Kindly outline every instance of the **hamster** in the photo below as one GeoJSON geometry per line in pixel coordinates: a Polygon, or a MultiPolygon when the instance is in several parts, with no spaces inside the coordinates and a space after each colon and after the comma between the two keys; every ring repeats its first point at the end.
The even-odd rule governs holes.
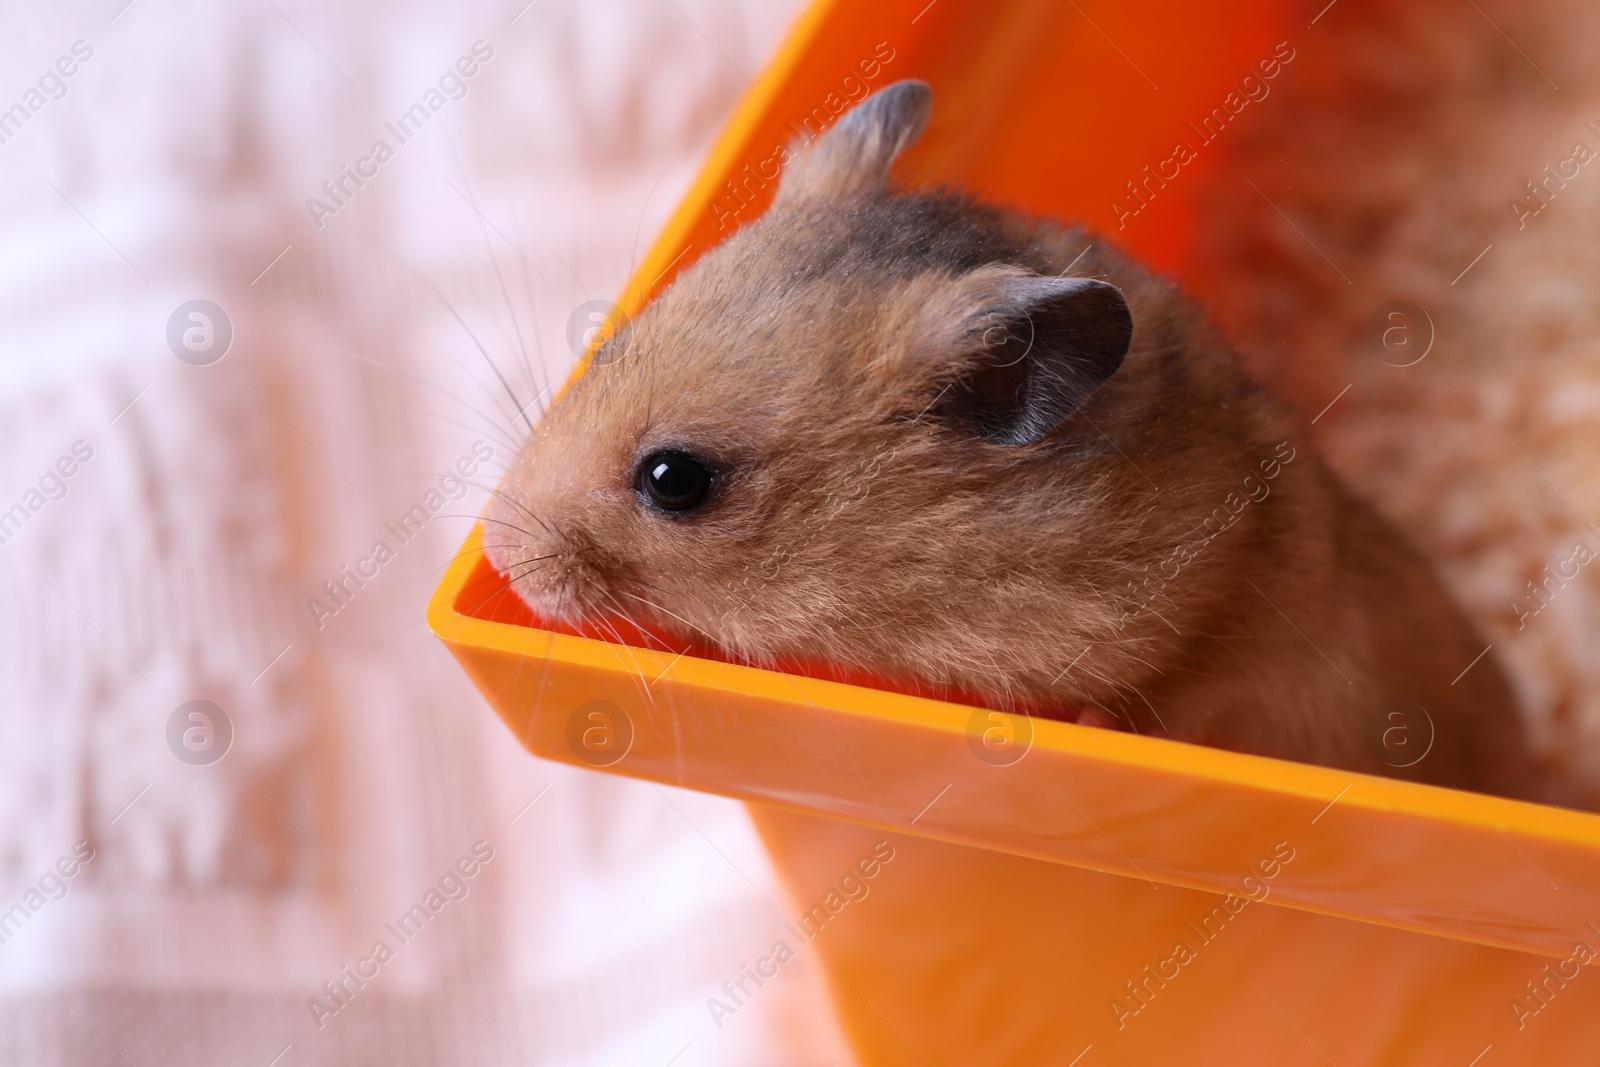
{"type": "Polygon", "coordinates": [[[486,513],[485,554],[523,600],[543,619],[574,624],[620,615],[750,664],[822,663],[995,706],[1272,756],[1522,797],[1532,788],[1529,753],[1505,677],[1421,557],[1332,477],[1285,406],[1247,379],[1226,343],[1176,290],[1086,231],[1009,214],[956,192],[890,189],[890,164],[921,133],[932,103],[927,85],[906,80],[869,95],[819,138],[791,150],[769,211],[702,256],[602,347],[526,438],[486,513]],[[1403,767],[1385,731],[1404,729],[1426,756],[1403,767]]]}

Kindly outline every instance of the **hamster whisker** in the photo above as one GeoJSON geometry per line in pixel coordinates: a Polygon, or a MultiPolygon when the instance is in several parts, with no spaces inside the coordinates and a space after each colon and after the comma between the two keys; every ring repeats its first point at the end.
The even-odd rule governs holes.
{"type": "Polygon", "coordinates": [[[1141,664],[1162,675],[1166,674],[1152,662],[1127,649],[1129,645],[1136,648],[1145,646],[1151,639],[1147,637],[1140,637],[1124,636],[1118,637],[1106,636],[1095,640],[1095,645],[1123,646],[1118,649],[1121,654],[1128,659],[1141,664]]]}
{"type": "Polygon", "coordinates": [[[703,637],[708,641],[718,648],[726,648],[726,642],[711,633],[707,630],[702,629],[674,611],[670,611],[652,600],[648,600],[644,597],[637,597],[625,589],[621,590],[623,597],[628,597],[654,609],[660,613],[672,617],[703,637]]]}
{"type": "Polygon", "coordinates": [[[533,425],[506,379],[479,339],[455,306],[424,273],[382,241],[368,233],[366,236],[413,273],[416,277],[446,308],[472,342],[510,399],[513,412],[512,421],[520,412],[531,433],[533,425]]]}
{"type": "Polygon", "coordinates": [[[481,596],[481,600],[487,601],[514,587],[516,583],[538,569],[537,565],[529,568],[522,573],[510,576],[502,575],[505,580],[489,591],[481,596]]]}
{"type": "Polygon", "coordinates": [[[1153,704],[1143,692],[1137,687],[1130,684],[1127,687],[1134,692],[1150,711],[1157,723],[1163,733],[1170,732],[1153,704]]]}
{"type": "Polygon", "coordinates": [[[507,578],[502,572],[501,576],[506,579],[485,593],[478,594],[480,602],[489,601],[514,586],[516,582],[538,568],[536,566],[521,574],[507,578]]]}
{"type": "Polygon", "coordinates": [[[601,594],[605,602],[609,604],[611,613],[629,624],[642,630],[644,629],[642,624],[628,613],[627,609],[621,604],[609,590],[602,589],[601,594]]]}
{"type": "Polygon", "coordinates": [[[622,594],[647,605],[649,607],[671,617],[701,634],[711,641],[718,647],[722,647],[723,642],[707,631],[697,625],[656,603],[623,590],[622,594]]]}
{"type": "MultiPolygon", "coordinates": [[[[452,555],[441,564],[430,571],[431,575],[436,576],[462,557],[474,552],[484,553],[491,549],[520,547],[517,541],[485,542],[473,547],[466,548],[452,555]]],[[[478,516],[457,513],[453,514],[442,514],[437,517],[459,518],[477,520],[495,523],[500,526],[507,527],[528,537],[535,537],[532,532],[521,527],[487,516],[478,516]]]]}
{"type": "MultiPolygon", "coordinates": [[[[627,276],[631,279],[635,277],[638,263],[644,222],[648,214],[648,206],[654,194],[667,174],[673,168],[670,162],[662,171],[656,180],[642,203],[630,258],[630,265],[627,276]]],[[[640,292],[641,300],[645,294],[640,292]]]]}
{"type": "Polygon", "coordinates": [[[1182,635],[1175,625],[1170,622],[1164,615],[1153,607],[1145,608],[1153,615],[1162,622],[1177,635],[1181,637],[1182,635]]]}
{"type": "MultiPolygon", "coordinates": [[[[438,393],[461,406],[484,420],[484,426],[472,426],[458,422],[454,423],[478,433],[494,433],[496,442],[505,446],[514,454],[521,444],[515,438],[504,436],[506,432],[490,415],[455,393],[418,375],[382,363],[347,349],[339,348],[340,353],[350,360],[368,365],[438,393]]],[[[454,421],[425,409],[415,408],[378,398],[378,403],[386,403],[446,421],[454,421]]]]}
{"type": "Polygon", "coordinates": [[[559,538],[566,544],[567,538],[559,529],[553,528],[546,523],[524,505],[510,496],[500,491],[499,486],[489,486],[474,482],[465,483],[484,490],[530,518],[541,526],[546,532],[559,538]]]}
{"type": "Polygon", "coordinates": [[[618,580],[642,587],[661,594],[666,595],[668,592],[660,587],[636,578],[628,577],[624,577],[618,580]]]}
{"type": "MultiPolygon", "coordinates": [[[[459,515],[443,515],[439,517],[475,518],[480,521],[492,523],[502,526],[531,538],[538,537],[534,532],[516,524],[488,516],[459,515]]],[[[511,547],[511,541],[493,547],[511,547]]]]}
{"type": "MultiPolygon", "coordinates": [[[[446,130],[445,140],[466,190],[465,199],[476,216],[481,236],[499,287],[508,316],[511,321],[519,352],[530,383],[530,390],[533,390],[531,366],[519,322],[511,303],[505,281],[489,238],[484,215],[473,201],[470,182],[446,130]]],[[[543,392],[536,390],[532,403],[537,401],[543,392]]],[[[525,416],[526,405],[520,405],[518,411],[525,416]]],[[[530,432],[533,424],[528,419],[530,432]]]]}
{"type": "Polygon", "coordinates": [[[1129,710],[1131,703],[1126,696],[1121,694],[1131,693],[1151,711],[1162,731],[1166,733],[1166,727],[1151,703],[1145,695],[1138,687],[1126,682],[1118,680],[1107,680],[1118,695],[1122,705],[1117,711],[1128,721],[1136,733],[1143,733],[1138,728],[1137,722],[1129,710]]]}
{"type": "MultiPolygon", "coordinates": [[[[530,379],[530,388],[537,386],[534,399],[539,405],[538,414],[542,417],[548,409],[549,403],[545,398],[554,394],[553,382],[542,345],[537,302],[528,275],[531,264],[525,259],[519,259],[519,268],[532,326],[530,333],[533,340],[537,367],[543,371],[542,382],[531,365],[526,369],[530,379]]],[[[511,209],[520,242],[525,243],[519,214],[513,202],[511,209]]]]}
{"type": "Polygon", "coordinates": [[[500,573],[506,574],[518,567],[528,564],[542,562],[557,558],[557,554],[548,554],[540,556],[533,557],[507,565],[506,571],[500,573]]]}
{"type": "MultiPolygon", "coordinates": [[[[458,426],[473,432],[491,437],[495,443],[513,454],[519,450],[520,444],[513,439],[503,436],[504,432],[497,429],[487,429],[482,426],[477,426],[422,408],[403,404],[377,397],[376,403],[384,404],[458,426]]],[[[475,413],[482,414],[473,408],[475,413]]]]}
{"type": "Polygon", "coordinates": [[[430,579],[435,579],[452,564],[466,555],[476,552],[481,553],[492,547],[503,547],[496,545],[487,546],[481,545],[460,550],[455,553],[438,566],[429,571],[430,579]]]}
{"type": "MultiPolygon", "coordinates": [[[[1127,688],[1125,684],[1085,664],[1080,668],[1085,675],[1110,687],[1115,693],[1127,688]]],[[[1137,734],[1141,733],[1135,721],[1121,709],[1116,707],[1109,707],[1110,711],[1128,722],[1133,732],[1137,734]]]]}
{"type": "Polygon", "coordinates": [[[508,588],[515,586],[518,582],[527,577],[544,565],[552,557],[537,557],[510,565],[503,571],[497,570],[496,574],[504,580],[485,596],[491,597],[508,588]],[[519,573],[513,573],[517,568],[532,563],[519,573]]]}
{"type": "Polygon", "coordinates": [[[457,310],[432,284],[428,283],[430,287],[447,306],[458,323],[467,334],[491,371],[504,389],[511,403],[513,413],[511,417],[512,422],[520,415],[527,427],[529,432],[533,432],[533,423],[526,411],[526,405],[520,401],[497,364],[457,310]]]}
{"type": "MultiPolygon", "coordinates": [[[[656,700],[642,666],[633,652],[632,648],[609,621],[602,617],[595,620],[596,624],[600,626],[610,633],[615,644],[622,649],[633,666],[640,692],[649,706],[653,717],[657,709],[656,700]]],[[[603,596],[615,606],[619,616],[635,627],[639,627],[638,623],[632,619],[610,593],[606,591],[603,596]]]]}

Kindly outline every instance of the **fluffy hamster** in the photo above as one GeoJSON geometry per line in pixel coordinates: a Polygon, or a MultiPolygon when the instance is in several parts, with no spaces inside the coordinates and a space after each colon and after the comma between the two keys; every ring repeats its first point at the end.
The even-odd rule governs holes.
{"type": "Polygon", "coordinates": [[[922,131],[931,103],[925,84],[903,81],[873,94],[789,158],[771,209],[690,266],[602,351],[543,417],[513,461],[488,515],[487,556],[539,616],[571,622],[621,614],[751,663],[822,662],[1065,718],[1281,757],[1520,796],[1529,790],[1529,757],[1504,676],[1483,649],[1423,560],[1333,479],[1282,405],[1245,378],[1229,348],[1175,290],[1085,232],[1007,214],[953,193],[889,189],[890,163],[922,131]],[[1426,742],[1423,709],[1434,733],[1428,757],[1403,769],[1383,741],[1396,724],[1426,742]]]}

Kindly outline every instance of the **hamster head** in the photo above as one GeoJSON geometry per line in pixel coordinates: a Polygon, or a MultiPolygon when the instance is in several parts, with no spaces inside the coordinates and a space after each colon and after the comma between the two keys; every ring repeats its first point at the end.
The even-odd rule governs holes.
{"type": "Polygon", "coordinates": [[[701,257],[604,346],[540,421],[512,463],[486,517],[487,557],[538,615],[567,622],[622,615],[755,663],[800,657],[951,679],[975,653],[962,628],[988,618],[1025,637],[1019,603],[1097,565],[1088,539],[1107,511],[1105,487],[1091,478],[1071,486],[1059,473],[1063,422],[1119,369],[1133,334],[1130,313],[1119,289],[1091,278],[1059,276],[1006,218],[951,194],[893,194],[886,185],[890,165],[926,123],[931,93],[921,82],[900,82],[867,98],[823,135],[789,153],[771,210],[701,257]],[[1047,583],[1034,535],[1041,506],[1057,529],[1047,583]],[[1059,493],[1040,504],[1038,479],[1055,479],[1059,493]]]}

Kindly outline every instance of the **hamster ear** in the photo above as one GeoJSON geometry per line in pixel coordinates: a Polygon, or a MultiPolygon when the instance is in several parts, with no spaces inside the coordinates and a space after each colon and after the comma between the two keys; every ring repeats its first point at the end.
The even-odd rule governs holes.
{"type": "Polygon", "coordinates": [[[812,142],[799,148],[785,171],[776,198],[778,202],[876,192],[884,187],[892,161],[923,131],[931,106],[931,90],[925,81],[901,80],[870,94],[812,142]]]}
{"type": "Polygon", "coordinates": [[[990,276],[989,299],[967,314],[957,332],[954,366],[945,367],[955,380],[938,405],[943,418],[998,443],[1018,445],[1038,440],[1081,406],[1093,392],[1119,369],[1129,348],[1133,329],[1131,314],[1121,291],[1108,283],[1092,279],[1005,273],[990,276]]]}

